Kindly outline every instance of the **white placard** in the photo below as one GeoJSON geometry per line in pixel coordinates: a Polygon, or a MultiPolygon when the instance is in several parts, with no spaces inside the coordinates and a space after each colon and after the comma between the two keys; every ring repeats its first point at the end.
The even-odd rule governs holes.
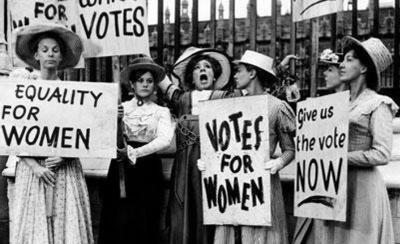
{"type": "Polygon", "coordinates": [[[266,95],[235,98],[223,99],[200,102],[199,107],[199,119],[201,154],[201,159],[206,162],[206,170],[202,172],[203,209],[205,225],[236,225],[267,226],[271,225],[270,186],[270,173],[264,169],[264,163],[269,157],[269,137],[267,104],[268,100],[266,95]]]}
{"type": "Polygon", "coordinates": [[[147,10],[146,0],[107,1],[85,0],[76,1],[78,5],[80,29],[79,27],[80,35],[85,41],[85,57],[95,57],[110,56],[129,55],[143,53],[149,56],[149,42],[147,20],[148,13],[147,10]]]}
{"type": "Polygon", "coordinates": [[[296,22],[325,15],[342,11],[343,9],[343,0],[292,0],[293,8],[293,21],[296,22]]]}
{"type": "Polygon", "coordinates": [[[347,175],[348,128],[349,120],[349,92],[345,91],[331,95],[308,99],[297,104],[296,125],[296,157],[295,155],[296,169],[294,211],[295,216],[331,220],[346,221],[347,175]]]}
{"type": "Polygon", "coordinates": [[[114,83],[70,82],[55,81],[11,79],[0,79],[0,155],[36,156],[86,157],[115,158],[116,154],[117,110],[118,86],[114,83]]]}

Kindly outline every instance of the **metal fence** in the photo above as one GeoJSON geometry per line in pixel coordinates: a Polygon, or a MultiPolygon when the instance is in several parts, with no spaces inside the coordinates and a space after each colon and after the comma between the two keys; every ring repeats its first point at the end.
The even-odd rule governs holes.
{"type": "MultiPolygon", "coordinates": [[[[248,0],[248,18],[235,18],[235,0],[230,0],[228,8],[230,18],[226,19],[217,18],[218,9],[216,0],[210,0],[210,21],[199,21],[199,0],[191,0],[192,9],[184,11],[191,11],[191,19],[182,18],[182,5],[186,0],[175,0],[173,10],[175,14],[174,23],[169,23],[166,19],[163,0],[158,0],[157,10],[153,9],[148,10],[158,12],[158,24],[149,27],[151,52],[156,61],[169,69],[186,47],[193,46],[219,48],[234,58],[239,58],[246,49],[257,50],[279,60],[289,53],[295,53],[301,58],[296,64],[292,64],[291,70],[299,77],[299,86],[303,89],[307,89],[311,97],[315,95],[318,88],[324,85],[316,71],[310,68],[317,65],[310,57],[317,55],[313,50],[321,51],[325,48],[330,48],[337,51],[341,50],[340,39],[345,35],[352,35],[361,39],[365,39],[371,36],[382,38],[389,46],[393,53],[394,65],[384,72],[381,87],[392,89],[399,89],[399,69],[394,67],[399,67],[399,25],[400,19],[399,0],[393,0],[396,7],[385,7],[379,8],[379,0],[369,0],[370,6],[367,10],[357,11],[357,0],[352,0],[352,10],[304,21],[297,23],[292,23],[290,14],[281,15],[280,0],[271,0],[271,16],[257,16],[257,4],[262,1],[248,0]],[[312,34],[316,24],[318,32],[318,41],[316,44],[312,34]]],[[[120,56],[119,58],[111,57],[87,59],[85,63],[85,69],[66,70],[63,75],[65,79],[93,81],[110,81],[114,79],[113,72],[126,66],[134,56],[120,56]]],[[[0,29],[7,38],[9,33],[7,15],[4,14],[4,25],[0,29]]],[[[7,0],[1,0],[0,4],[6,14],[8,6],[7,0]]]]}

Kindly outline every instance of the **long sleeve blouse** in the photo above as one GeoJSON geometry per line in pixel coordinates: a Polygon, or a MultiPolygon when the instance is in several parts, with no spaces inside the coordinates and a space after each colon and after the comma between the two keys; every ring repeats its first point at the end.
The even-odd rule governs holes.
{"type": "Polygon", "coordinates": [[[355,100],[350,103],[349,126],[349,145],[348,162],[350,166],[366,167],[387,164],[390,159],[392,144],[392,135],[393,131],[392,126],[392,120],[398,109],[398,106],[389,97],[377,94],[377,93],[369,89],[365,89],[355,100]]]}
{"type": "Polygon", "coordinates": [[[123,122],[125,135],[128,141],[132,141],[146,143],[145,145],[133,149],[136,157],[143,157],[149,155],[166,148],[171,144],[174,132],[174,127],[171,121],[171,116],[169,110],[152,102],[146,102],[140,106],[137,105],[137,99],[133,98],[132,100],[122,103],[124,110],[123,122]]]}

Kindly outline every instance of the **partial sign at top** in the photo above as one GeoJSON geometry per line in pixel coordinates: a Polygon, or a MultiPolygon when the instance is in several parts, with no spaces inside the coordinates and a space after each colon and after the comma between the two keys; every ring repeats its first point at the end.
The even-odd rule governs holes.
{"type": "Polygon", "coordinates": [[[13,31],[19,27],[37,24],[42,24],[48,22],[62,24],[78,34],[82,39],[84,46],[84,51],[83,56],[88,58],[95,57],[114,56],[138,54],[150,54],[148,32],[147,17],[148,13],[147,9],[146,0],[103,1],[99,0],[40,0],[31,1],[21,0],[12,0],[10,5],[11,17],[11,23],[13,31]]]}
{"type": "Polygon", "coordinates": [[[149,55],[149,45],[147,19],[147,9],[146,0],[107,1],[86,0],[77,1],[79,11],[80,35],[83,39],[87,41],[87,45],[85,45],[85,57],[94,57],[128,55],[143,53],[149,55]]]}
{"type": "Polygon", "coordinates": [[[317,17],[338,12],[343,10],[343,0],[292,0],[293,8],[293,21],[296,22],[317,17]]]}

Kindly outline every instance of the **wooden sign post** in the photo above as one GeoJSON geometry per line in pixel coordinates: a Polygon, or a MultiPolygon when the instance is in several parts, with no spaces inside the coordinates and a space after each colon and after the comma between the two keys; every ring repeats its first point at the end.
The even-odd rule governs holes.
{"type": "Polygon", "coordinates": [[[346,221],[347,176],[348,125],[348,111],[349,91],[321,97],[309,99],[298,103],[296,119],[297,123],[296,150],[295,160],[296,164],[295,195],[294,204],[294,215],[300,217],[314,218],[341,221],[346,221]]]}
{"type": "Polygon", "coordinates": [[[199,104],[199,118],[201,159],[206,162],[206,169],[202,174],[203,202],[204,225],[233,225],[266,226],[271,225],[270,192],[270,176],[264,168],[264,163],[269,157],[269,142],[267,104],[267,95],[205,101],[199,104]]]}

